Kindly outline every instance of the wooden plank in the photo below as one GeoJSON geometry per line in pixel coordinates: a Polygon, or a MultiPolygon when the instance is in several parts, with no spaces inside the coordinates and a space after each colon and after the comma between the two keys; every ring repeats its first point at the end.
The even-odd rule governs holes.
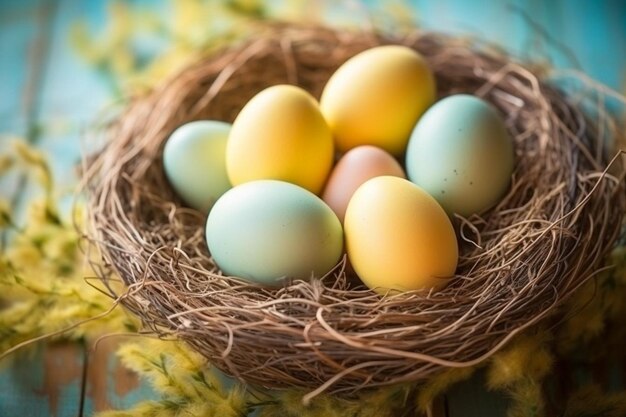
{"type": "Polygon", "coordinates": [[[87,358],[86,381],[83,415],[90,416],[95,412],[113,409],[122,410],[130,408],[138,402],[158,398],[155,393],[146,381],[141,381],[135,373],[124,366],[115,354],[116,349],[127,339],[120,337],[112,337],[104,339],[97,345],[97,349],[90,349],[87,358]]]}
{"type": "MultiPolygon", "coordinates": [[[[0,2],[0,90],[2,98],[0,105],[0,132],[24,137],[34,145],[40,137],[38,122],[40,112],[39,101],[43,78],[47,66],[51,24],[55,11],[56,1],[26,0],[28,1],[0,2]]],[[[83,368],[83,348],[79,343],[41,343],[33,348],[20,351],[0,363],[0,416],[46,416],[73,417],[79,415],[83,368]]],[[[12,200],[18,214],[24,211],[19,209],[24,193],[24,177],[16,175],[3,178],[0,187],[1,197],[12,200]]],[[[0,142],[0,152],[7,152],[8,141],[4,138],[0,142]]]]}
{"type": "MultiPolygon", "coordinates": [[[[29,127],[33,117],[38,88],[42,72],[40,63],[41,57],[40,52],[44,46],[46,37],[42,26],[46,26],[47,17],[40,0],[28,0],[23,2],[0,2],[0,71],[0,137],[0,155],[7,153],[10,142],[7,138],[1,136],[8,134],[26,137],[33,132],[29,127]]],[[[0,197],[10,200],[14,199],[21,182],[20,175],[10,175],[0,178],[0,197]]]]}
{"type": "MultiPolygon", "coordinates": [[[[0,62],[8,64],[0,66],[3,70],[0,76],[0,91],[8,91],[7,107],[0,109],[0,133],[7,132],[24,137],[30,144],[36,144],[40,137],[38,126],[40,111],[39,101],[43,78],[49,59],[48,54],[51,28],[56,9],[56,1],[30,0],[22,4],[18,2],[1,3],[0,15],[2,20],[0,24],[2,40],[0,50],[0,62]],[[2,114],[7,115],[3,119],[2,114]]],[[[10,200],[18,223],[24,218],[25,210],[20,210],[20,205],[27,195],[35,195],[37,187],[27,186],[25,175],[13,174],[4,177],[0,182],[0,196],[10,200]]],[[[5,138],[0,145],[0,152],[6,152],[7,141],[5,138]]],[[[2,246],[7,237],[3,233],[2,246]]]]}
{"type": "Polygon", "coordinates": [[[40,35],[40,28],[38,24],[41,13],[39,0],[27,0],[22,2],[15,1],[11,2],[0,2],[0,63],[0,97],[0,132],[11,132],[17,134],[26,134],[26,115],[31,111],[32,99],[24,95],[29,78],[33,73],[29,69],[28,62],[31,58],[31,52],[40,35]]]}
{"type": "Polygon", "coordinates": [[[51,156],[51,168],[60,198],[62,211],[68,212],[74,200],[74,188],[77,181],[76,169],[85,153],[94,149],[94,141],[90,140],[93,135],[92,129],[100,113],[112,100],[112,91],[99,73],[81,59],[70,43],[70,29],[80,21],[86,23],[92,35],[97,39],[104,31],[108,20],[107,9],[111,4],[105,1],[59,0],[58,10],[55,16],[50,41],[50,53],[55,59],[44,75],[44,81],[41,93],[41,116],[39,123],[45,131],[38,146],[42,151],[51,156]]]}
{"type": "Polygon", "coordinates": [[[82,387],[82,380],[84,360],[84,349],[80,344],[71,342],[47,343],[43,342],[32,348],[19,351],[12,356],[0,362],[0,416],[59,417],[77,417],[80,412],[80,395],[82,387]]]}

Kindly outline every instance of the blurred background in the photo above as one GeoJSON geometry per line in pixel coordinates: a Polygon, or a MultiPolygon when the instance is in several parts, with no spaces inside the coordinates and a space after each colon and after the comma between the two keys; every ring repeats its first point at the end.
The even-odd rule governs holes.
{"type": "MultiPolygon", "coordinates": [[[[69,168],[80,157],[80,133],[98,120],[99,112],[123,98],[149,87],[200,55],[218,47],[226,41],[249,35],[251,21],[276,19],[299,22],[318,22],[342,27],[359,28],[377,27],[389,31],[400,31],[415,27],[475,38],[497,45],[518,59],[542,64],[559,70],[570,69],[579,71],[615,90],[624,93],[626,85],[626,2],[622,0],[585,1],[489,0],[474,2],[459,0],[344,0],[163,0],[159,1],[139,0],[0,0],[0,144],[11,136],[23,137],[47,153],[54,154],[53,169],[56,182],[69,186],[75,177],[69,168]]],[[[4,195],[12,195],[15,185],[3,180],[0,189],[4,195]]]]}
{"type": "MultiPolygon", "coordinates": [[[[9,206],[18,225],[26,222],[26,208],[42,187],[27,180],[23,173],[4,170],[3,162],[16,140],[37,152],[22,151],[22,158],[37,165],[41,156],[50,162],[50,172],[44,172],[44,188],[49,186],[64,212],[70,207],[78,180],[75,169],[89,143],[90,132],[133,95],[140,94],[173,74],[183,66],[234,41],[252,36],[256,22],[278,20],[299,23],[320,23],[348,29],[377,29],[399,33],[417,28],[476,39],[480,43],[488,43],[519,59],[545,69],[553,80],[572,92],[584,90],[603,91],[603,99],[621,120],[626,116],[619,94],[626,93],[626,0],[511,0],[507,1],[425,0],[204,0],[0,0],[0,227],[9,206]]],[[[20,357],[10,365],[0,364],[0,415],[90,415],[94,411],[129,407],[142,399],[154,397],[154,393],[126,370],[113,355],[117,344],[105,344],[89,360],[83,334],[77,336],[81,344],[41,347],[34,356],[20,357]]],[[[620,346],[621,360],[605,360],[602,366],[589,367],[585,353],[571,362],[554,366],[564,388],[550,395],[561,405],[560,393],[578,387],[581,381],[598,380],[602,389],[615,390],[626,387],[626,366],[620,346]]],[[[505,415],[508,399],[486,394],[482,383],[471,380],[452,389],[440,415],[457,416],[505,415]]],[[[24,338],[44,333],[39,327],[26,330],[24,338]]],[[[6,339],[0,330],[0,350],[6,339]]],[[[70,299],[59,297],[56,302],[64,304],[70,299]]],[[[33,305],[51,298],[33,299],[33,305]]],[[[67,312],[74,322],[79,315],[67,312]]],[[[0,240],[0,256],[6,246],[0,240]]],[[[77,281],[84,285],[82,272],[77,281]]],[[[6,324],[0,316],[0,329],[6,324]]]]}

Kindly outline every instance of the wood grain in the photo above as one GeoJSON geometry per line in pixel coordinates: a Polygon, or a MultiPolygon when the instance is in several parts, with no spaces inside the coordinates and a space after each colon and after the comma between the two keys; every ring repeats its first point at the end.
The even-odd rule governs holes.
{"type": "Polygon", "coordinates": [[[32,348],[21,351],[0,363],[0,416],[57,417],[77,417],[80,413],[80,396],[82,388],[83,358],[84,350],[79,343],[54,343],[40,344],[32,348]]]}
{"type": "Polygon", "coordinates": [[[128,339],[121,337],[107,338],[98,343],[96,349],[92,346],[88,351],[86,366],[85,394],[83,415],[90,415],[95,412],[113,409],[128,409],[138,402],[157,398],[147,381],[140,381],[137,374],[125,367],[115,354],[118,347],[128,339]]]}

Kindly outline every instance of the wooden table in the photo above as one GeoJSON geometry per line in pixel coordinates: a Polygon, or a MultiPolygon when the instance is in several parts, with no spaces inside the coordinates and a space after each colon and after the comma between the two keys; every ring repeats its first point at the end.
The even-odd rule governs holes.
{"type": "MultiPolygon", "coordinates": [[[[21,136],[51,156],[56,179],[60,187],[71,188],[76,181],[72,167],[80,158],[81,135],[103,105],[111,100],[111,89],[101,77],[78,60],[68,44],[68,30],[76,19],[83,18],[94,31],[102,29],[107,8],[107,1],[53,0],[9,0],[0,2],[0,132],[21,136]]],[[[522,57],[550,57],[559,68],[579,65],[583,71],[622,92],[626,66],[626,6],[620,1],[579,2],[526,0],[480,2],[481,6],[461,0],[431,1],[421,0],[410,2],[417,21],[425,28],[465,34],[469,33],[503,44],[509,51],[522,57]],[[579,64],[571,60],[570,52],[576,55],[579,64]]],[[[137,402],[156,396],[148,384],[123,367],[112,353],[121,339],[106,339],[95,352],[83,343],[44,342],[0,362],[0,416],[88,416],[99,410],[128,408],[137,402]]],[[[455,387],[438,405],[436,415],[449,417],[504,416],[508,400],[501,395],[485,392],[481,374],[455,387]]],[[[571,386],[586,378],[598,379],[615,386],[624,386],[625,363],[607,362],[607,368],[619,368],[623,372],[592,371],[570,367],[565,377],[571,386]]],[[[32,192],[15,181],[0,184],[0,195],[12,198],[19,208],[32,192]]],[[[138,0],[130,3],[165,15],[168,4],[138,0]]],[[[5,136],[0,136],[0,153],[7,142],[5,136]]],[[[336,16],[350,15],[337,6],[336,16]]],[[[376,2],[364,1],[372,7],[376,2]]]]}

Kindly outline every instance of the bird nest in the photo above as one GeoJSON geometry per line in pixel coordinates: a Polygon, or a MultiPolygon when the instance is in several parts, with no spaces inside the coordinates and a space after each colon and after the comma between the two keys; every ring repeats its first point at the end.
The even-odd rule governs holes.
{"type": "Polygon", "coordinates": [[[488,358],[514,336],[551,314],[568,296],[600,270],[604,258],[618,235],[625,204],[623,174],[611,152],[605,129],[590,118],[564,94],[529,69],[501,53],[481,51],[462,40],[418,32],[398,38],[369,33],[283,26],[270,28],[253,40],[229,48],[190,66],[148,94],[133,100],[106,133],[108,143],[94,158],[87,174],[90,236],[105,260],[100,274],[105,283],[110,283],[110,270],[123,279],[127,290],[119,297],[124,306],[138,316],[149,331],[182,339],[224,372],[252,384],[274,388],[301,387],[310,390],[310,397],[324,391],[348,395],[366,387],[424,380],[444,368],[472,366],[488,358]],[[486,99],[501,111],[515,143],[516,166],[509,192],[496,207],[480,216],[454,219],[460,241],[460,257],[455,279],[442,291],[413,291],[383,297],[359,284],[342,260],[330,274],[307,281],[293,280],[278,288],[262,288],[237,277],[224,276],[211,258],[204,237],[206,215],[186,207],[176,196],[165,178],[161,159],[164,142],[177,127],[192,120],[209,119],[231,122],[247,101],[268,85],[297,84],[318,98],[329,76],[348,58],[369,47],[390,43],[406,45],[422,53],[434,72],[439,98],[454,93],[470,93],[486,99]]]}

